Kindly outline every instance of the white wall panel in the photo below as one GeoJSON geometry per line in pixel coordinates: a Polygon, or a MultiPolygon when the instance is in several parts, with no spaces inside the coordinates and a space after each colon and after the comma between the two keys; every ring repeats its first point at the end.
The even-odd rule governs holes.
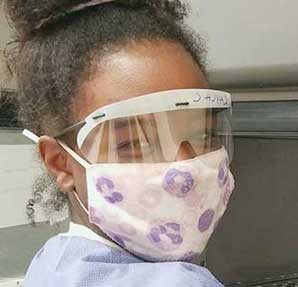
{"type": "MultiPolygon", "coordinates": [[[[26,216],[26,204],[31,195],[33,182],[40,172],[39,164],[33,159],[35,158],[33,145],[0,145],[0,208],[1,212],[0,221],[0,228],[15,226],[19,225],[28,224],[28,220],[26,216]]],[[[42,221],[45,219],[37,208],[37,221],[42,221]]]]}

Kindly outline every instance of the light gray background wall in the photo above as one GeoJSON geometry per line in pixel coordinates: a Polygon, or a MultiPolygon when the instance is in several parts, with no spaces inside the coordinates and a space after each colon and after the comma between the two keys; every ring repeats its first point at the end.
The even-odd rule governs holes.
{"type": "Polygon", "coordinates": [[[296,13],[298,6],[298,2],[291,0],[252,0],[248,1],[242,0],[227,0],[223,1],[213,0],[190,0],[194,10],[190,20],[191,25],[199,32],[206,36],[209,48],[210,76],[211,81],[215,86],[236,87],[254,87],[290,85],[297,85],[298,59],[297,47],[298,45],[298,19],[296,13]]]}
{"type": "MultiPolygon", "coordinates": [[[[63,229],[63,226],[50,226],[47,224],[39,224],[35,227],[29,226],[29,221],[26,216],[26,204],[31,197],[32,187],[34,180],[41,172],[40,166],[35,153],[35,146],[28,140],[23,137],[19,132],[0,129],[0,231],[0,278],[11,278],[23,276],[29,264],[31,259],[36,252],[45,242],[49,238],[63,229]]],[[[45,221],[46,219],[40,208],[35,208],[36,221],[45,221]]]]}
{"type": "Polygon", "coordinates": [[[210,58],[213,69],[228,69],[252,67],[261,66],[259,67],[278,65],[298,65],[297,45],[298,46],[297,18],[298,2],[290,0],[253,0],[249,1],[229,0],[224,1],[212,0],[205,1],[191,0],[194,10],[190,22],[197,30],[209,35],[210,58]]]}

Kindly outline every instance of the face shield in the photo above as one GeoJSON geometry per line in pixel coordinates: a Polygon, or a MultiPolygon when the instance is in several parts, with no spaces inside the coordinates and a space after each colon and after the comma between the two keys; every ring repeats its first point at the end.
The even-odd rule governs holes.
{"type": "Polygon", "coordinates": [[[138,97],[123,101],[100,108],[87,117],[84,121],[78,124],[80,128],[76,135],[76,143],[81,155],[92,164],[101,163],[157,163],[191,159],[220,149],[224,147],[228,152],[230,160],[232,159],[233,149],[230,121],[231,113],[231,99],[228,93],[210,90],[172,90],[138,97]]]}

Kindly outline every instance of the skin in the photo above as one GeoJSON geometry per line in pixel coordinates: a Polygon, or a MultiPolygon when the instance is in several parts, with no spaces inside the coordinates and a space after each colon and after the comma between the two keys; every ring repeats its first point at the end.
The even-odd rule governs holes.
{"type": "MultiPolygon", "coordinates": [[[[73,110],[73,115],[76,115],[76,121],[82,120],[89,114],[95,110],[103,106],[126,99],[147,94],[165,90],[195,88],[204,89],[208,88],[208,83],[205,76],[189,52],[187,52],[183,46],[178,43],[161,40],[160,41],[140,42],[125,45],[122,49],[110,55],[105,56],[100,63],[92,63],[95,65],[94,74],[91,79],[82,85],[79,95],[74,99],[73,110]]],[[[75,190],[83,203],[87,208],[87,196],[85,170],[69,155],[59,146],[55,140],[47,136],[43,136],[40,140],[39,145],[40,154],[46,167],[51,175],[55,178],[60,190],[68,194],[70,199],[72,220],[77,223],[87,226],[99,234],[101,234],[100,230],[88,222],[88,217],[74,197],[73,192],[75,190]]],[[[180,148],[176,160],[186,159],[190,147],[186,144],[180,148]]]]}

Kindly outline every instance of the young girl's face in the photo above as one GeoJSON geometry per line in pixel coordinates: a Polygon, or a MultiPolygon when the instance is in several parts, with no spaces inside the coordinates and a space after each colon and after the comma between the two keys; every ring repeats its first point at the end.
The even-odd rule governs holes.
{"type": "MultiPolygon", "coordinates": [[[[78,122],[97,109],[103,106],[130,98],[161,91],[179,89],[187,89],[194,88],[201,89],[208,88],[208,83],[205,76],[192,56],[179,43],[161,41],[150,41],[138,42],[127,45],[113,53],[104,57],[97,66],[94,59],[93,70],[93,74],[91,78],[83,83],[80,89],[79,95],[74,99],[72,110],[75,121],[78,122]]],[[[82,167],[60,148],[56,142],[48,137],[42,137],[40,143],[40,151],[43,159],[49,171],[56,179],[58,185],[63,192],[68,192],[73,205],[72,210],[73,215],[76,214],[77,205],[75,200],[72,200],[72,191],[75,190],[86,207],[87,205],[87,198],[85,172],[84,168],[82,167]]],[[[183,160],[183,150],[179,155],[183,160]]]]}

